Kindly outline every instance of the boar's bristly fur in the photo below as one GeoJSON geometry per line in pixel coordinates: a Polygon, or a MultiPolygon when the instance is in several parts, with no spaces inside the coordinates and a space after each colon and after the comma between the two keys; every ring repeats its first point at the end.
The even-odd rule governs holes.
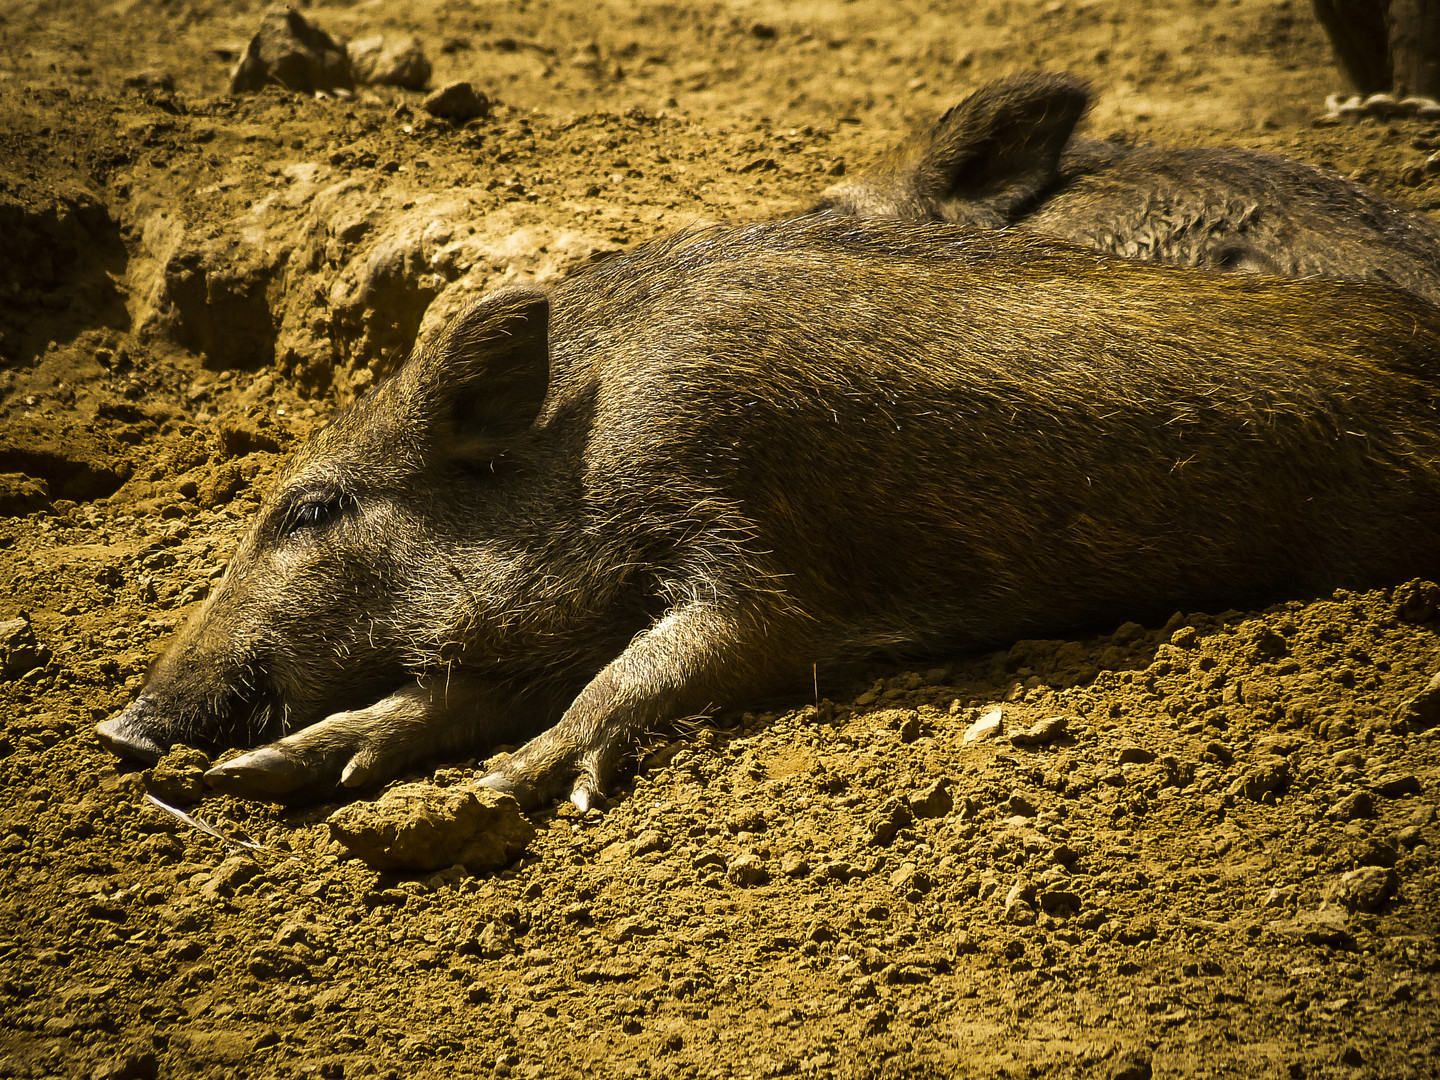
{"type": "Polygon", "coordinates": [[[639,736],[671,720],[805,684],[816,666],[886,648],[954,650],[1188,607],[1431,575],[1440,570],[1440,312],[1401,291],[1355,282],[1273,280],[1142,265],[1043,238],[949,226],[823,217],[683,233],[609,260],[547,291],[510,288],[457,317],[442,339],[311,440],[273,487],[215,594],[173,644],[134,706],[101,728],[116,749],[194,739],[275,742],[211,770],[215,785],[249,795],[379,780],[421,758],[531,737],[484,781],[536,802],[564,788],[586,806],[639,736]]]}

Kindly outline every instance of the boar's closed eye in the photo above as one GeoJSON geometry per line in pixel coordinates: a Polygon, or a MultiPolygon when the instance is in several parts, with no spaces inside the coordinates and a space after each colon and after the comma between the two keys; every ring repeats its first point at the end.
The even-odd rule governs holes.
{"type": "Polygon", "coordinates": [[[298,499],[288,507],[281,517],[279,531],[284,537],[293,537],[305,532],[319,529],[333,522],[344,509],[345,499],[337,495],[327,496],[306,496],[298,499]]]}

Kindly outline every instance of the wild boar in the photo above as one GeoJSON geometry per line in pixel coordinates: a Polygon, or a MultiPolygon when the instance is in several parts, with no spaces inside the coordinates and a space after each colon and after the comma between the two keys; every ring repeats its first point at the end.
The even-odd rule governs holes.
{"type": "Polygon", "coordinates": [[[1395,285],[1440,304],[1440,227],[1428,218],[1334,173],[1270,154],[1234,149],[1134,147],[1072,137],[1089,101],[1084,84],[1064,75],[1027,75],[987,84],[946,113],[937,124],[899,143],[870,168],[827,189],[814,210],[859,216],[961,222],[1058,236],[1089,247],[1147,261],[1231,271],[1373,280],[1395,285]]]}
{"type": "Polygon", "coordinates": [[[214,786],[257,797],[375,782],[422,759],[530,737],[484,780],[532,804],[564,790],[587,807],[642,734],[716,707],[811,684],[812,668],[881,650],[959,650],[1174,610],[1433,575],[1440,566],[1440,312],[1401,291],[1356,282],[1271,280],[1149,266],[1018,232],[825,216],[681,233],[608,260],[550,289],[511,287],[484,298],[297,452],[269,492],[216,589],[160,659],[135,703],[99,726],[100,739],[123,756],[152,759],[173,741],[266,746],[212,769],[214,786]]]}

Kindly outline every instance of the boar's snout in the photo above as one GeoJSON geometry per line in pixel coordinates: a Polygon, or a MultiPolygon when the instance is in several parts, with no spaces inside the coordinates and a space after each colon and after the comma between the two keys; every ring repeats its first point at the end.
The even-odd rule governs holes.
{"type": "Polygon", "coordinates": [[[142,696],[128,706],[121,712],[97,725],[96,733],[101,743],[119,758],[139,761],[147,765],[157,763],[166,750],[146,732],[155,728],[155,722],[150,715],[153,710],[153,704],[150,698],[142,696]]]}

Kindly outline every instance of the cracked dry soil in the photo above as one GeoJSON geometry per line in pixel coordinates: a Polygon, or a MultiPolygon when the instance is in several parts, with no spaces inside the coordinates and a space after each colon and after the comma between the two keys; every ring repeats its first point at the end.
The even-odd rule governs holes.
{"type": "MultiPolygon", "coordinates": [[[[1166,623],[896,666],[818,689],[809,705],[734,714],[651,752],[603,810],[543,809],[525,854],[501,872],[380,873],[341,855],[324,821],[336,806],[278,807],[198,794],[196,755],[180,752],[149,773],[118,767],[96,744],[91,727],[130,700],[153,653],[221,572],[230,546],[284,452],[474,293],[515,278],[547,278],[694,220],[781,215],[986,79],[1042,66],[1093,80],[1092,132],[1145,141],[1261,147],[1342,171],[1424,210],[1440,207],[1439,127],[1401,119],[1312,126],[1337,78],[1307,6],[1288,0],[930,4],[468,4],[438,0],[314,5],[305,14],[339,36],[415,32],[436,66],[432,86],[465,77],[499,102],[489,117],[461,127],[427,118],[414,91],[366,90],[351,101],[316,101],[275,90],[226,98],[228,68],[259,20],[261,6],[230,1],[144,4],[10,3],[0,17],[0,686],[0,1077],[1170,1077],[1383,1078],[1440,1076],[1437,694],[1423,692],[1439,663],[1436,585],[1412,581],[1371,593],[1281,597],[1266,611],[1179,612],[1166,623]],[[217,827],[229,843],[188,827],[144,800],[148,788],[217,827]],[[1004,736],[967,745],[965,731],[999,706],[1004,736]],[[1009,737],[1056,716],[1064,729],[1037,743],[1009,737]]],[[[422,781],[453,788],[484,765],[444,763],[422,781]]]]}

